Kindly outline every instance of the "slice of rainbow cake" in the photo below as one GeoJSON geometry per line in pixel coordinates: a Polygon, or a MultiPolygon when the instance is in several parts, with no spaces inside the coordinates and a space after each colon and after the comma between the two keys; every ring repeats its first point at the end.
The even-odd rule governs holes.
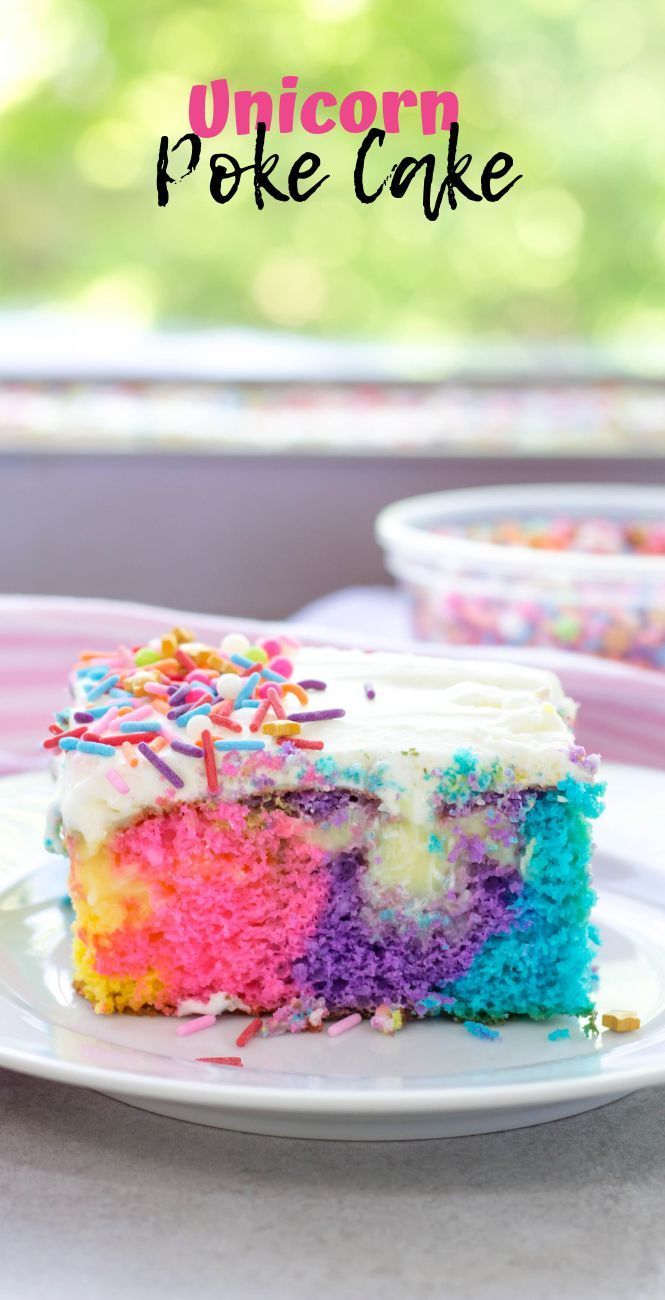
{"type": "Polygon", "coordinates": [[[73,704],[57,715],[45,745],[58,757],[57,793],[46,842],[69,855],[74,910],[74,984],[101,1014],[119,1011],[276,1013],[288,1027],[319,1027],[323,1018],[358,1012],[391,1029],[407,1018],[446,1014],[469,1020],[589,1014],[595,932],[590,924],[590,821],[602,807],[596,758],[575,744],[571,726],[575,708],[552,673],[523,667],[405,655],[301,647],[280,635],[252,643],[241,633],[226,635],[219,648],[203,644],[184,628],[142,646],[82,654],[72,673],[73,704]]]}

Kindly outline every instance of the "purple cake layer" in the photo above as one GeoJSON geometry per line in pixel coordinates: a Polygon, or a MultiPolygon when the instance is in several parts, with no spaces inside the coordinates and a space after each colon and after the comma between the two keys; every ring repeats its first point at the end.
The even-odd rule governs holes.
{"type": "Polygon", "coordinates": [[[304,957],[294,964],[294,977],[299,987],[313,996],[323,998],[330,1009],[355,1008],[368,1012],[383,1003],[413,1008],[431,992],[461,977],[490,936],[507,932],[511,923],[511,908],[523,885],[518,871],[484,858],[469,867],[464,895],[446,900],[455,906],[454,913],[431,909],[414,918],[395,909],[384,909],[377,917],[368,905],[363,880],[368,865],[361,851],[336,855],[329,863],[331,881],[329,906],[304,957]]]}

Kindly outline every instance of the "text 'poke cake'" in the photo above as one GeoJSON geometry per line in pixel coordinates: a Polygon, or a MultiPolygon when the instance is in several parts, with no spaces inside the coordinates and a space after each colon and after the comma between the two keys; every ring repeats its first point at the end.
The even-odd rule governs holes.
{"type": "Polygon", "coordinates": [[[571,726],[575,708],[552,673],[529,668],[406,655],[300,647],[282,636],[251,642],[240,633],[227,635],[219,648],[203,644],[179,627],[145,646],[83,653],[71,676],[73,703],[57,715],[45,745],[58,756],[57,798],[46,843],[70,857],[75,987],[100,1013],[153,1011],[180,1015],[237,1010],[275,1015],[291,1028],[317,1028],[323,1019],[358,1012],[390,1030],[409,1018],[445,1014],[468,1020],[589,1014],[594,929],[590,925],[590,820],[601,810],[596,758],[575,744],[571,726]]]}

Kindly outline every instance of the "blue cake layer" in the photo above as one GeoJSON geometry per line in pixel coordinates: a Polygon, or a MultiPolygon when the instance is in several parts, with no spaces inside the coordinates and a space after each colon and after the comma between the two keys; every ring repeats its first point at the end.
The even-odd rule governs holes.
{"type": "Polygon", "coordinates": [[[569,778],[556,789],[540,794],[525,816],[524,840],[530,852],[521,895],[510,905],[514,920],[509,933],[489,937],[462,977],[439,990],[452,999],[446,1010],[464,1019],[499,1019],[516,1014],[538,1019],[558,1014],[586,1015],[593,1011],[591,962],[599,939],[589,917],[596,897],[590,883],[591,836],[589,821],[601,813],[604,786],[578,783],[569,778]]]}

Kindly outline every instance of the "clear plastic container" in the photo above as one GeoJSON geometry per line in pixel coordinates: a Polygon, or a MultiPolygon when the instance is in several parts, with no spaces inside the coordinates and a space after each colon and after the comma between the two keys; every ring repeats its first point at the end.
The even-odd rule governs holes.
{"type": "Polygon", "coordinates": [[[665,671],[665,554],[621,553],[601,554],[578,549],[536,549],[531,546],[474,539],[464,533],[480,525],[490,529],[513,522],[540,520],[606,521],[609,529],[638,522],[653,530],[665,530],[665,488],[557,484],[486,488],[435,493],[398,502],[383,510],[376,521],[376,536],[384,550],[387,570],[399,579],[411,597],[415,630],[420,639],[451,644],[521,645],[552,646],[599,655],[665,671]]]}

